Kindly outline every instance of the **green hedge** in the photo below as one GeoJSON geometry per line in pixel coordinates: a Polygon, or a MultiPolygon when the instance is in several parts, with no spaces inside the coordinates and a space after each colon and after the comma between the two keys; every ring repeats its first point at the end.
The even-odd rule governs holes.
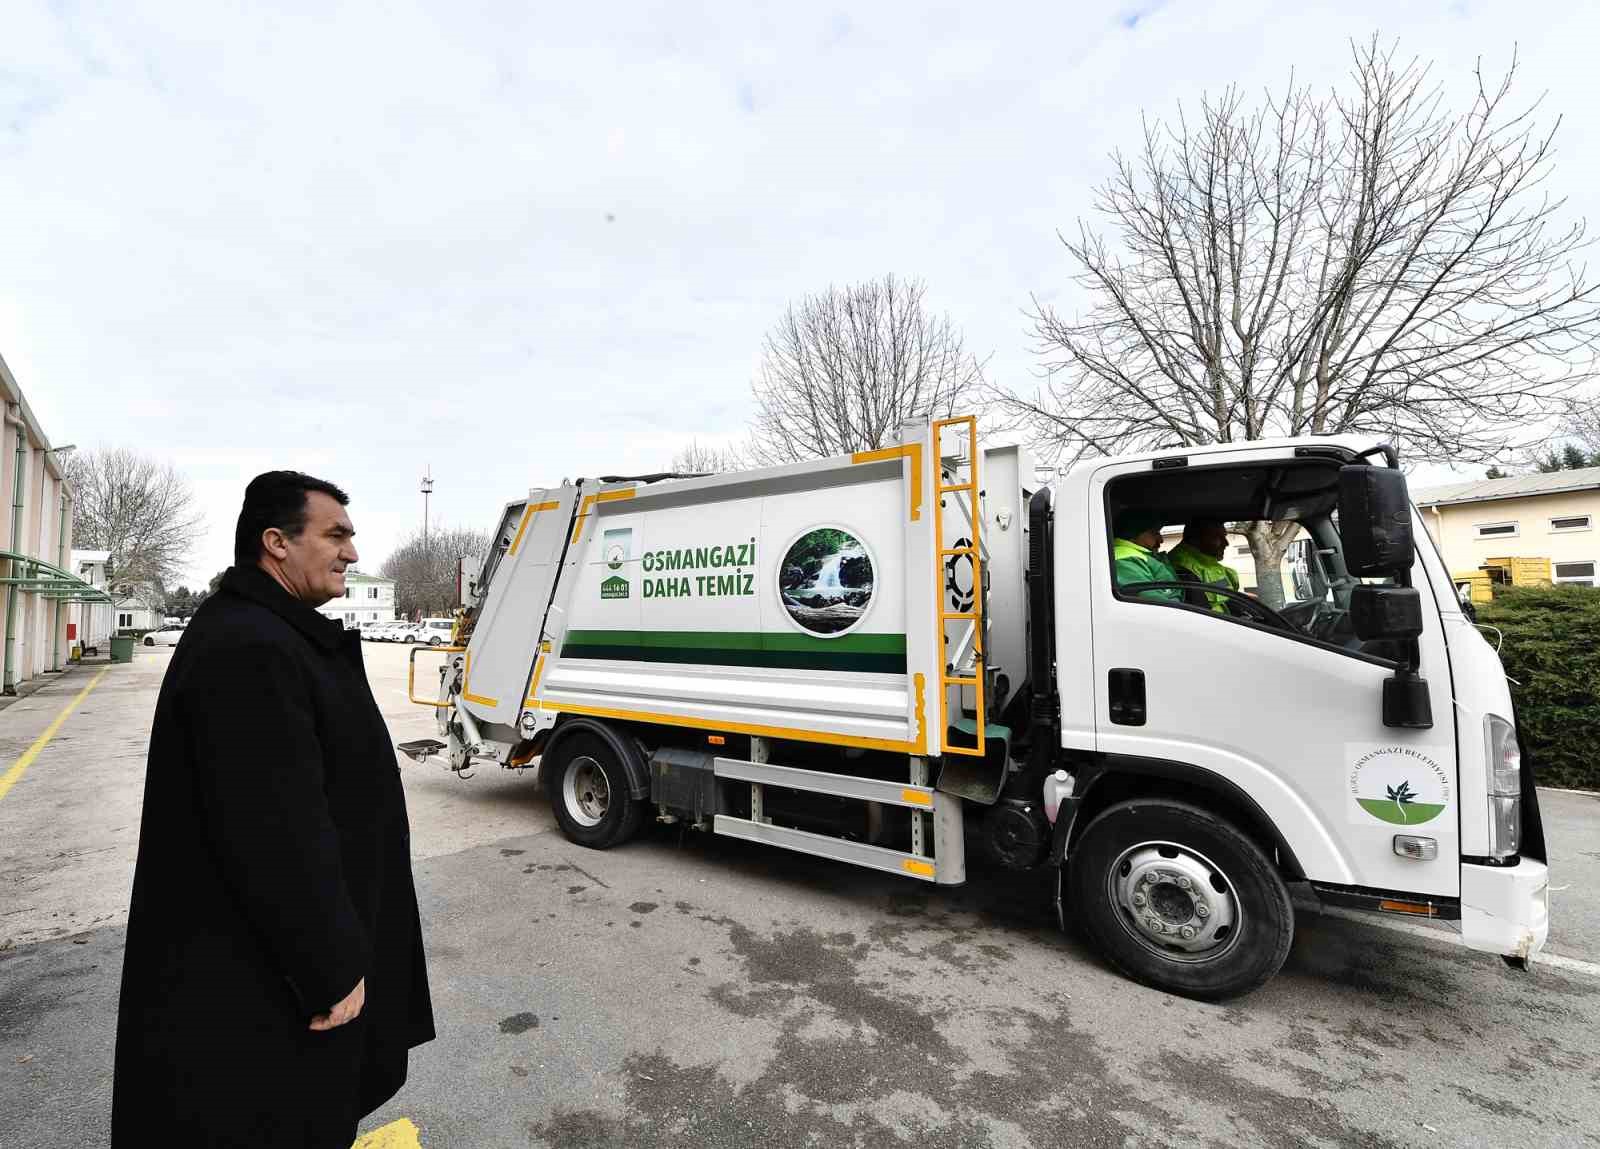
{"type": "Polygon", "coordinates": [[[1600,790],[1600,588],[1566,586],[1546,588],[1509,588],[1497,593],[1493,603],[1478,607],[1478,622],[1499,628],[1505,637],[1499,654],[1508,676],[1516,709],[1520,740],[1530,753],[1540,785],[1600,790]]]}

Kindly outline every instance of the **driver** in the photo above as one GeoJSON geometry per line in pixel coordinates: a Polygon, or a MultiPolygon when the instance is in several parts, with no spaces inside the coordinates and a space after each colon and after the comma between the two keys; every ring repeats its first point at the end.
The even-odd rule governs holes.
{"type": "MultiPolygon", "coordinates": [[[[1191,573],[1198,582],[1234,591],[1240,591],[1240,580],[1236,571],[1219,560],[1226,554],[1228,535],[1225,524],[1221,520],[1201,519],[1186,523],[1182,540],[1166,557],[1173,567],[1191,573]]],[[[1228,597],[1220,594],[1206,594],[1212,612],[1228,613],[1228,597]]]]}
{"type": "Polygon", "coordinates": [[[1164,583],[1175,584],[1178,580],[1176,572],[1157,551],[1162,541],[1162,527],[1165,521],[1162,512],[1136,509],[1125,509],[1114,516],[1113,523],[1113,549],[1115,582],[1118,589],[1129,589],[1143,598],[1159,601],[1182,602],[1183,591],[1176,586],[1154,587],[1144,590],[1136,589],[1140,583],[1164,583]]]}

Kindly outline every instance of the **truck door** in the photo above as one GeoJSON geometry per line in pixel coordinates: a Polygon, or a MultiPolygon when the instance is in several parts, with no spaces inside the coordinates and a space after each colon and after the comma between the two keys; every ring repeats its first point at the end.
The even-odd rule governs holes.
{"type": "MultiPolygon", "coordinates": [[[[1395,729],[1383,725],[1382,690],[1395,665],[1350,634],[1326,575],[1339,584],[1343,561],[1319,484],[1333,482],[1336,465],[1245,451],[1199,457],[1167,479],[1147,461],[1106,465],[1089,476],[1087,513],[1097,747],[1102,753],[1159,770],[1225,779],[1270,818],[1311,880],[1448,897],[1459,893],[1457,770],[1449,669],[1438,609],[1419,561],[1415,574],[1424,602],[1420,673],[1428,680],[1433,724],[1430,729],[1395,729]],[[1132,505],[1155,515],[1167,530],[1157,553],[1170,553],[1188,519],[1307,521],[1278,571],[1253,571],[1243,537],[1232,535],[1222,561],[1240,571],[1245,592],[1280,578],[1285,604],[1274,612],[1216,610],[1199,594],[1177,594],[1174,601],[1136,593],[1126,564],[1120,590],[1113,555],[1113,517],[1132,505]],[[1396,854],[1396,835],[1433,838],[1438,856],[1424,861],[1396,854]],[[1294,562],[1322,562],[1327,568],[1294,576],[1294,562]]],[[[1125,529],[1141,519],[1136,515],[1118,521],[1125,529]]]]}
{"type": "Polygon", "coordinates": [[[569,535],[578,488],[567,486],[531,493],[513,532],[511,543],[491,576],[489,588],[466,651],[462,704],[478,720],[512,725],[518,718],[541,640],[548,610],[569,535]]]}

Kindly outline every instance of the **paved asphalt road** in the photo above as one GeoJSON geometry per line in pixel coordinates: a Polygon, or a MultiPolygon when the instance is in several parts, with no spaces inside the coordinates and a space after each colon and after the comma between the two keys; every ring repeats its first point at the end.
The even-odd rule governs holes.
{"type": "MultiPolygon", "coordinates": [[[[978,870],[963,889],[944,891],[733,841],[656,830],[618,851],[583,851],[563,839],[533,778],[486,770],[467,781],[408,762],[405,773],[440,1039],[413,1052],[409,1085],[363,1128],[411,1119],[426,1149],[508,1146],[1600,1145],[1600,980],[1582,966],[1600,961],[1600,798],[1542,793],[1555,861],[1552,951],[1580,961],[1524,975],[1440,940],[1302,911],[1287,967],[1263,991],[1227,1005],[1202,1005],[1134,986],[1111,972],[1079,941],[1056,932],[1040,881],[978,870]]],[[[0,801],[0,1149],[105,1145],[115,1002],[150,712],[168,652],[140,650],[134,664],[110,670],[0,801]]],[[[95,673],[83,667],[0,714],[0,774],[16,761],[95,673]]],[[[369,670],[397,740],[429,734],[429,714],[404,703],[404,650],[368,645],[369,670]]]]}

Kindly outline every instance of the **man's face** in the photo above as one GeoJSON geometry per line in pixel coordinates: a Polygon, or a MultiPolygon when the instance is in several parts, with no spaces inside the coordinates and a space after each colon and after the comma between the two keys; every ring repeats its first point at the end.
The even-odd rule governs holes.
{"type": "Polygon", "coordinates": [[[1200,527],[1188,537],[1188,541],[1203,553],[1220,560],[1227,553],[1228,537],[1225,526],[1221,524],[1207,524],[1200,527]]]}
{"type": "Polygon", "coordinates": [[[354,529],[346,510],[337,500],[322,492],[312,491],[306,495],[306,524],[297,538],[282,537],[287,554],[279,560],[283,575],[295,595],[310,606],[318,606],[345,593],[345,568],[359,560],[353,544],[354,529]]]}
{"type": "Polygon", "coordinates": [[[1158,551],[1163,544],[1163,535],[1161,527],[1151,527],[1138,534],[1132,541],[1150,551],[1158,551]]]}

